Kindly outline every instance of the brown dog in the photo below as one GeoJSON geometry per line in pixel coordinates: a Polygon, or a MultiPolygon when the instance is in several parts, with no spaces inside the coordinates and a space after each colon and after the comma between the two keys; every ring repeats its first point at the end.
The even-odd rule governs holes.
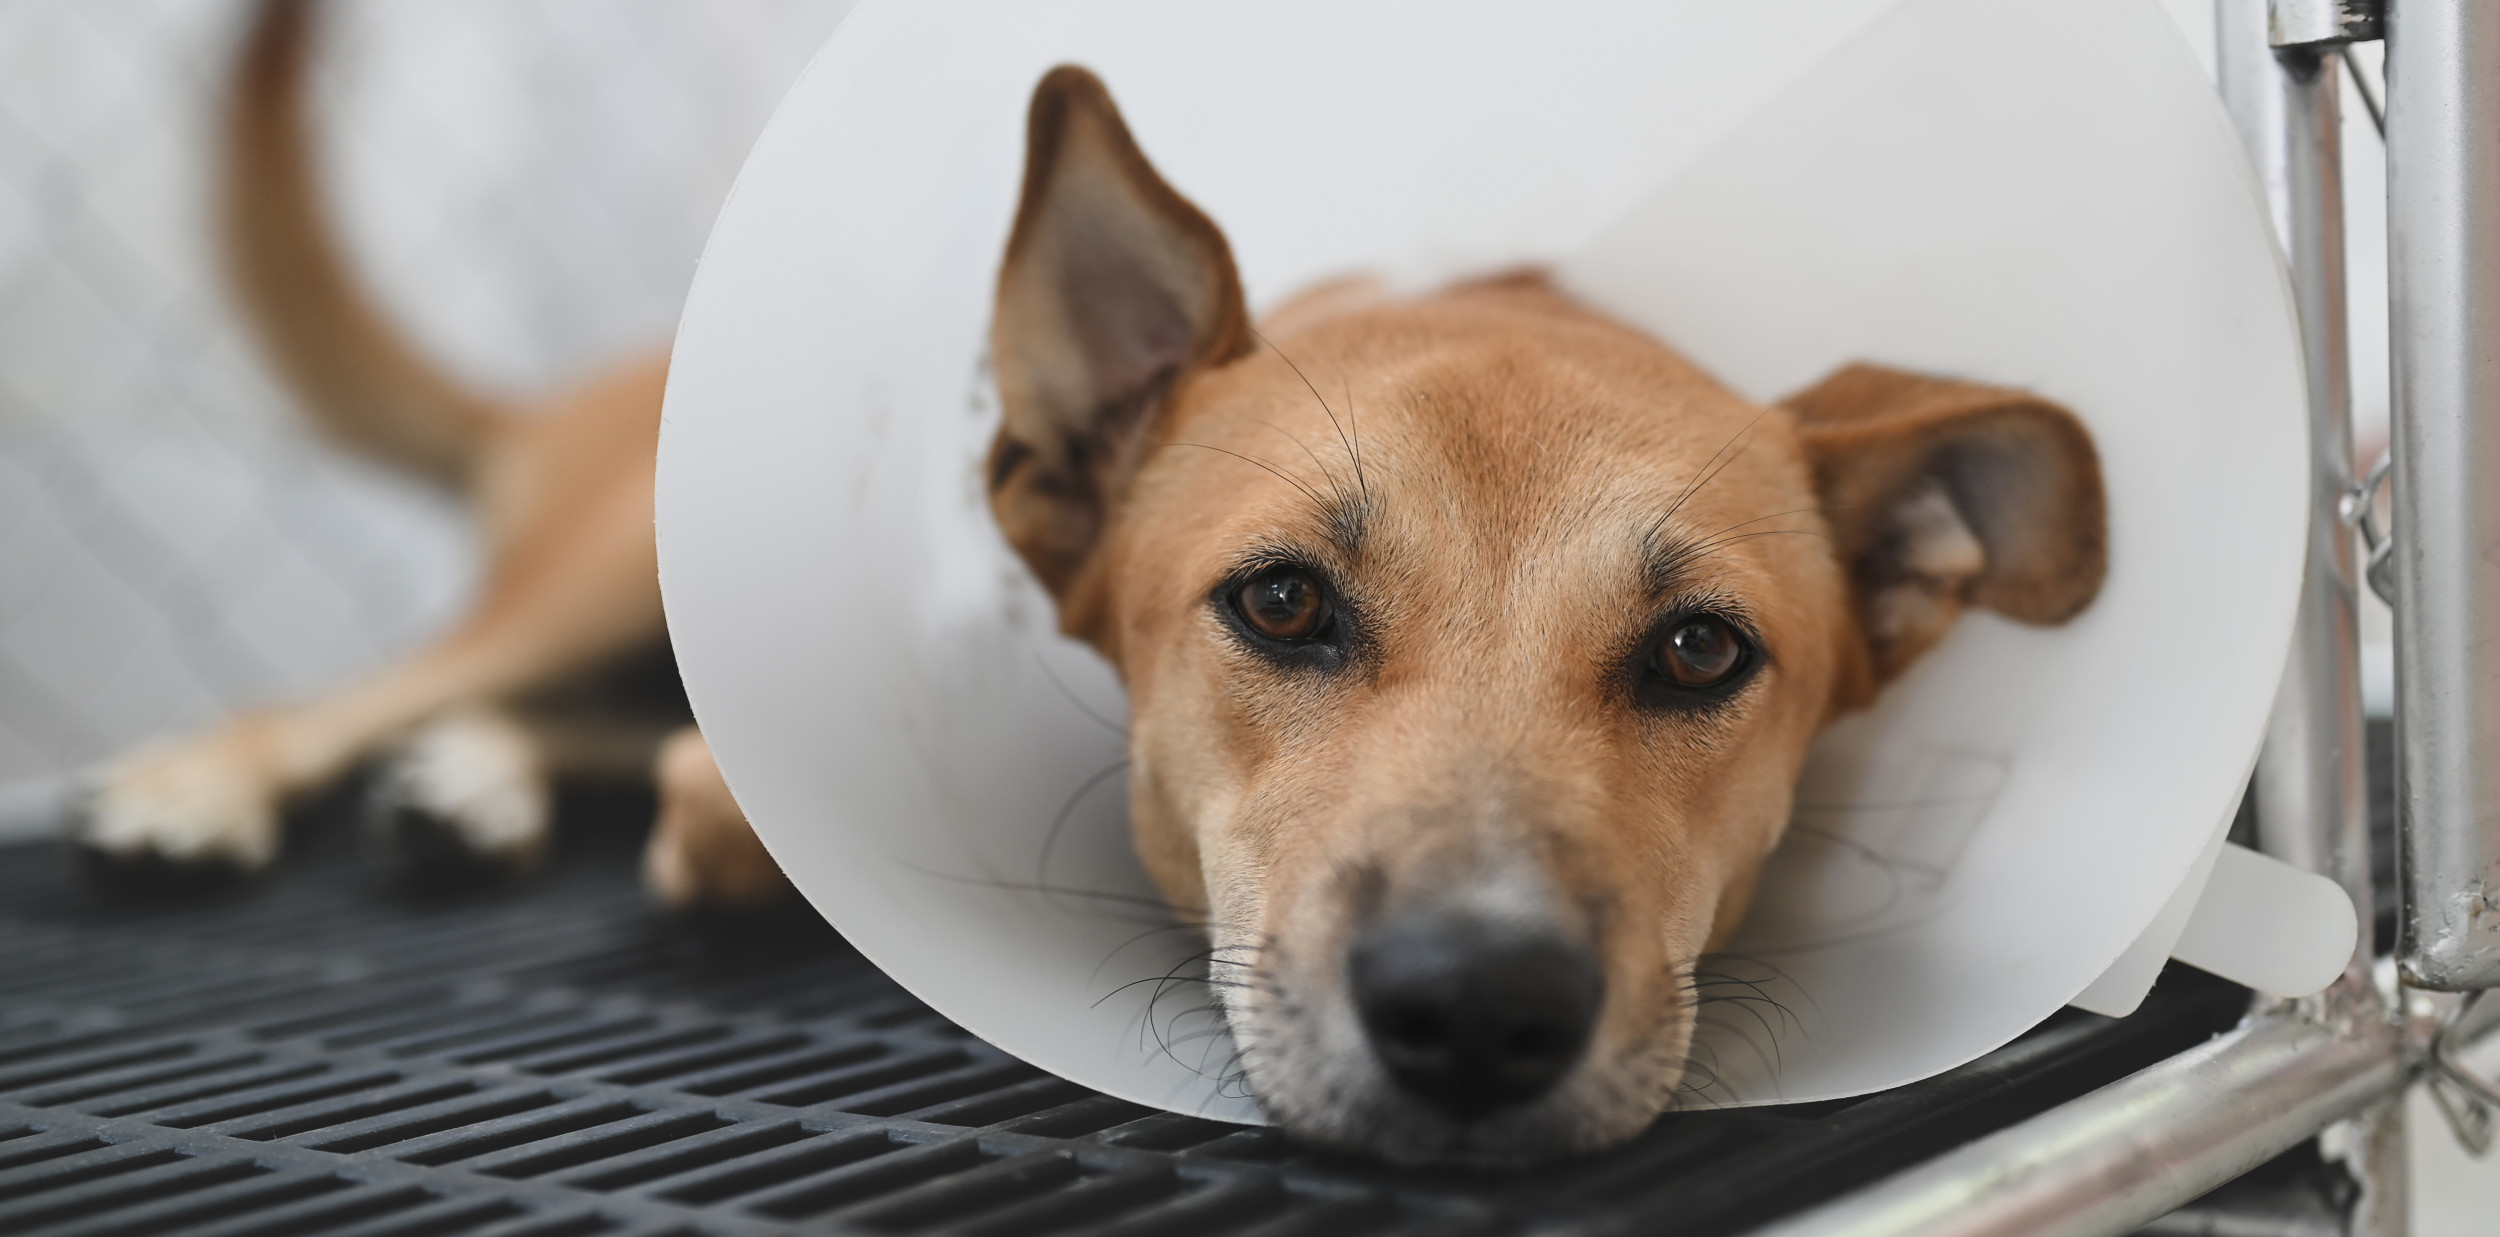
{"type": "Polygon", "coordinates": [[[1033,101],[1022,198],[999,281],[991,347],[1006,415],[988,462],[993,508],[1009,539],[1057,601],[1062,627],[1115,665],[1131,698],[1131,805],[1138,848],[1171,903],[1211,924],[1218,982],[1249,1082],[1267,1111],[1298,1135],[1406,1159],[1526,1159],[1614,1142],[1642,1129],[1676,1095],[1693,1020],[1692,969],[1742,918],[1757,872],[1782,833],[1808,743],[1935,643],[1966,604],[2053,624],[2089,603],[2105,571],[2103,493],[2092,443],[2074,416],[2027,394],[1858,365],[1771,409],[1749,405],[1658,342],[1576,304],[1534,274],[1495,278],[1404,301],[1335,286],[1252,329],[1225,237],[1150,167],[1096,79],[1066,67],[1043,80],[1033,101]]]}
{"type": "MultiPolygon", "coordinates": [[[[1223,234],[1152,170],[1093,77],[1062,68],[1035,92],[1023,196],[1000,276],[992,349],[1006,416],[987,463],[993,511],[1057,604],[1063,626],[1114,664],[1131,694],[1132,804],[1138,848],[1174,907],[1212,923],[1217,974],[1250,1082],[1268,1111],[1301,1136],[1405,1159],[1527,1160],[1629,1137],[1676,1095],[1694,1014],[1691,969],[1741,918],[1756,872],[1781,833],[1808,742],[1935,642],[1965,604],[2055,623],[2089,603],[2104,571],[2102,493],[2091,442],[2071,415],[2026,394],[1858,366],[1773,409],[1750,406],[1664,347],[1521,274],[1404,301],[1342,284],[1290,304],[1254,333],[1223,234]]],[[[661,646],[648,520],[659,365],[635,366],[527,411],[492,408],[417,361],[353,290],[320,226],[297,131],[303,6],[283,0],[269,7],[248,51],[232,125],[229,219],[239,285],[286,372],[337,435],[473,496],[493,560],[478,606],[443,642],[362,685],[133,757],[103,786],[80,834],[114,857],[265,864],[284,799],[395,743],[379,818],[450,837],[459,852],[525,858],[544,836],[543,771],[558,761],[636,760],[651,742],[550,724],[548,691],[661,646]]],[[[779,882],[690,730],[662,753],[663,820],[647,870],[677,898],[753,895],[779,882]]]]}
{"type": "Polygon", "coordinates": [[[110,770],[73,826],[74,841],[104,865],[258,870],[277,854],[286,802],[383,753],[369,814],[383,842],[423,868],[522,868],[535,861],[548,834],[548,777],[560,772],[649,776],[657,748],[662,814],[645,859],[653,886],[672,902],[765,900],[784,888],[778,870],[753,839],[686,718],[667,655],[652,542],[652,476],[665,366],[661,357],[634,360],[529,406],[503,407],[465,389],[405,345],[355,285],[322,216],[304,131],[303,80],[309,33],[307,0],[266,3],[245,42],[227,118],[223,168],[225,244],[239,298],[281,373],[334,438],[462,494],[479,517],[489,564],[470,612],[438,641],[364,681],[310,702],[242,714],[206,733],[135,752],[110,770]]]}

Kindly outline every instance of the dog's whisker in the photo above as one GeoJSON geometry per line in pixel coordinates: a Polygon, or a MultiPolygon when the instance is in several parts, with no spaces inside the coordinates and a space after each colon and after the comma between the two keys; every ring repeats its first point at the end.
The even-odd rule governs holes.
{"type": "Polygon", "coordinates": [[[1064,830],[1078,807],[1092,792],[1111,778],[1129,767],[1130,761],[1124,757],[1084,780],[1062,804],[1047,830],[1036,862],[1035,881],[1037,886],[1047,884],[1049,861],[1064,830]]]}
{"type": "Polygon", "coordinates": [[[1272,422],[1260,419],[1256,423],[1286,438],[1303,451],[1328,483],[1331,491],[1337,495],[1341,503],[1347,498],[1340,481],[1313,449],[1302,439],[1272,422]]]}
{"type": "Polygon", "coordinates": [[[1350,380],[1341,371],[1340,376],[1342,393],[1347,406],[1346,414],[1351,441],[1349,452],[1358,483],[1361,498],[1367,505],[1369,501],[1368,483],[1363,469],[1359,425],[1356,414],[1355,400],[1351,392],[1350,380]]]}
{"type": "Polygon", "coordinates": [[[1164,445],[1171,447],[1191,447],[1208,450],[1232,457],[1261,468],[1289,484],[1306,496],[1317,508],[1326,509],[1331,504],[1309,485],[1266,462],[1250,456],[1224,448],[1202,443],[1176,441],[1164,445]]]}
{"type": "MultiPolygon", "coordinates": [[[[1816,1008],[1812,995],[1781,967],[1776,964],[1752,954],[1715,953],[1696,960],[1728,965],[1740,965],[1765,973],[1765,978],[1759,981],[1746,981],[1767,996],[1769,991],[1761,985],[1779,984],[1783,992],[1792,994],[1804,1003],[1809,1013],[1821,1018],[1820,1010],[1816,1008]]],[[[1782,1002],[1779,1007],[1795,1021],[1799,1034],[1807,1034],[1807,1024],[1782,1002]]],[[[1732,982],[1736,977],[1725,972],[1714,971],[1711,974],[1724,975],[1732,982]]]]}
{"type": "MultiPolygon", "coordinates": [[[[1676,514],[1687,501],[1729,464],[1733,463],[1734,457],[1729,455],[1730,449],[1735,448],[1740,440],[1745,440],[1771,410],[1766,407],[1748,421],[1716,451],[1670,504],[1658,522],[1661,527],[1676,514]]],[[[1742,448],[1735,453],[1741,456],[1742,448]]]]}
{"type": "Polygon", "coordinates": [[[1851,509],[1850,504],[1817,504],[1773,513],[1729,525],[1703,538],[1703,543],[1707,544],[1712,539],[1745,527],[1792,515],[1815,514],[1851,509]]]}
{"type": "MultiPolygon", "coordinates": [[[[1298,364],[1276,344],[1254,328],[1250,332],[1260,343],[1273,351],[1287,365],[1320,405],[1338,434],[1357,475],[1358,483],[1362,483],[1362,471],[1359,456],[1344,426],[1338,419],[1336,414],[1298,364]]],[[[1363,496],[1368,499],[1367,485],[1363,485],[1363,496]]]]}
{"type": "Polygon", "coordinates": [[[1109,732],[1123,739],[1129,737],[1126,727],[1109,719],[1077,695],[1059,675],[1055,668],[1036,650],[1031,658],[1060,695],[1084,715],[1109,732]]]}
{"type": "Polygon", "coordinates": [[[1972,793],[1903,799],[1869,799],[1840,802],[1802,801],[1792,804],[1792,811],[1840,814],[1847,813],[1961,807],[1991,799],[1996,792],[1992,790],[1972,793]]]}
{"type": "Polygon", "coordinates": [[[1704,543],[1696,548],[1696,555],[1705,554],[1735,543],[1756,538],[1778,536],[1806,536],[1829,541],[1829,535],[1821,530],[1798,529],[1779,529],[1775,530],[1762,530],[1750,533],[1728,536],[1704,543]]]}
{"type": "Polygon", "coordinates": [[[1732,1008],[1746,1015],[1761,1031],[1772,1047],[1774,1055],[1779,1055],[1779,1033],[1772,1021],[1750,1001],[1722,1001],[1706,1003],[1695,1011],[1695,1023],[1699,1025],[1710,1021],[1710,1013],[1713,1007],[1732,1008]]]}
{"type": "MultiPolygon", "coordinates": [[[[1100,977],[1101,971],[1129,947],[1156,936],[1177,932],[1190,932],[1205,936],[1230,926],[1216,921],[1183,921],[1157,925],[1126,939],[1111,949],[1088,977],[1088,984],[1100,977]]],[[[1231,945],[1215,946],[1205,952],[1210,956],[1217,951],[1264,948],[1250,942],[1231,945]]],[[[1229,965],[1241,965],[1245,964],[1209,956],[1210,962],[1221,961],[1229,965]]]]}
{"type": "MultiPolygon", "coordinates": [[[[1162,899],[1116,891],[1087,889],[1075,886],[1002,880],[997,878],[975,877],[938,871],[904,861],[902,865],[920,875],[944,881],[1005,891],[1043,894],[1133,905],[1161,912],[1168,918],[1169,904],[1162,899]]],[[[1158,917],[1154,931],[1169,930],[1174,927],[1165,917],[1158,917]]]]}

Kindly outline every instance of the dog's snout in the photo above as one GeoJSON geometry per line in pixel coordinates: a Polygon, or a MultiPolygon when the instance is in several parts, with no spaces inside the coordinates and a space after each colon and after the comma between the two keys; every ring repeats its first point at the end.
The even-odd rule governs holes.
{"type": "Polygon", "coordinates": [[[1400,1087],[1415,1098],[1462,1121],[1526,1103],[1548,1092],[1578,1061],[1595,1024],[1603,996],[1603,979],[1592,952],[1547,930],[1525,929],[1461,913],[1396,916],[1364,930],[1349,953],[1348,972],[1351,999],[1378,1059],[1400,1087]]]}

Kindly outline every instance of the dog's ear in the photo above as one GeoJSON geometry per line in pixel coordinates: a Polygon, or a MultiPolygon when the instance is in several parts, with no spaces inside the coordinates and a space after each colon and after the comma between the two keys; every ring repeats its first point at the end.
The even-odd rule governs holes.
{"type": "Polygon", "coordinates": [[[1236,271],[1224,236],[1204,214],[1164,182],[1140,152],[1103,84],[1085,69],[1063,65],[1043,77],[1031,100],[1023,193],[999,277],[991,346],[1005,418],[986,464],[992,508],[1008,539],[1051,592],[1062,599],[1090,556],[1133,469],[1147,429],[1173,390],[1193,372],[1246,353],[1252,338],[1236,271]]]}
{"type": "Polygon", "coordinates": [[[1850,574],[1874,683],[1891,679],[1937,641],[1966,604],[1982,605],[2024,622],[2052,625],[2074,616],[2098,594],[2106,569],[2105,496],[2096,452],[2085,426],[2067,409],[2024,392],[1855,364],[1784,401],[1796,418],[1840,558],[1850,574]]]}

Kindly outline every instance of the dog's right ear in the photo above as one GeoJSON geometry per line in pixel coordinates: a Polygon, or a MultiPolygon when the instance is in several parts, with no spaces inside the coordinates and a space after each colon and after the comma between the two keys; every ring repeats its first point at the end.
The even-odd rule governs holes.
{"type": "Polygon", "coordinates": [[[1135,464],[1148,428],[1177,386],[1196,370],[1222,364],[1248,351],[1252,338],[1237,274],[1224,236],[1204,214],[1164,182],[1140,152],[1103,84],[1082,67],[1060,66],[1041,79],[1030,104],[1026,166],[1021,199],[999,278],[990,346],[1005,417],[986,464],[991,505],[1007,538],[1054,596],[1063,599],[1086,566],[1135,464]]]}

